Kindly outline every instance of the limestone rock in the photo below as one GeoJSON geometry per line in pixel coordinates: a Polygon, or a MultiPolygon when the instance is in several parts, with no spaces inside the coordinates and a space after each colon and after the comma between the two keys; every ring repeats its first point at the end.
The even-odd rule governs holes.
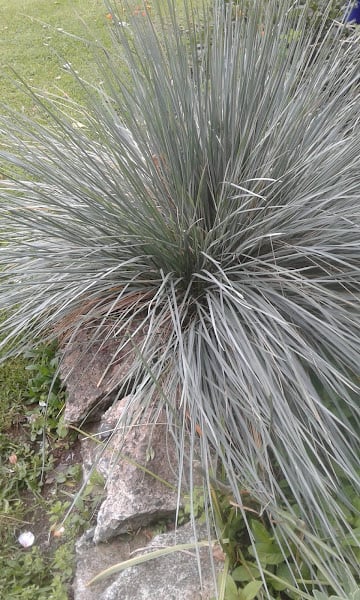
{"type": "MultiPolygon", "coordinates": [[[[132,367],[138,355],[135,347],[139,348],[144,340],[144,332],[132,336],[132,341],[118,353],[122,341],[106,330],[100,341],[94,341],[93,328],[79,330],[72,338],[63,352],[61,364],[61,376],[67,387],[65,419],[68,423],[79,424],[92,435],[80,441],[85,479],[96,468],[106,481],[104,500],[99,511],[95,527],[76,544],[77,563],[74,584],[74,600],[210,600],[216,593],[214,570],[219,570],[223,564],[211,560],[209,548],[201,548],[198,555],[194,552],[177,552],[140,564],[93,586],[87,587],[88,581],[107,567],[130,558],[134,549],[146,546],[145,553],[158,547],[190,542],[194,532],[189,525],[178,528],[177,532],[168,533],[157,537],[149,545],[143,533],[134,536],[124,535],[176,515],[178,504],[178,450],[168,431],[165,412],[159,414],[156,423],[152,422],[148,408],[142,422],[129,426],[125,418],[134,397],[125,395],[136,390],[129,389],[128,382],[133,376],[132,367]],[[200,557],[202,578],[199,577],[197,556],[200,557]]],[[[192,485],[202,485],[203,477],[201,467],[195,475],[192,485]]],[[[201,444],[192,458],[192,467],[196,466],[201,444]]],[[[198,539],[206,538],[206,532],[198,530],[198,539]]],[[[182,481],[182,492],[186,491],[186,484],[182,481]]]]}
{"type": "Polygon", "coordinates": [[[94,529],[88,531],[76,542],[76,564],[75,575],[73,583],[74,600],[99,600],[100,594],[117,578],[115,576],[105,579],[96,584],[88,586],[88,582],[96,575],[105,569],[112,566],[116,562],[120,562],[129,559],[132,553],[136,548],[143,547],[148,541],[142,533],[133,538],[129,536],[124,536],[113,539],[110,543],[103,544],[100,546],[94,545],[93,540],[94,529]]]}
{"type": "Polygon", "coordinates": [[[64,416],[66,423],[77,424],[86,421],[97,421],[103,413],[114,401],[136,357],[134,346],[141,344],[143,337],[137,333],[128,344],[117,354],[115,363],[113,359],[122,341],[105,331],[100,341],[93,341],[94,329],[86,328],[79,330],[68,343],[63,352],[60,370],[60,375],[66,386],[67,396],[64,416]]]}
{"type": "Polygon", "coordinates": [[[175,516],[178,501],[177,490],[177,455],[175,446],[172,440],[168,438],[166,425],[159,420],[155,425],[140,425],[131,429],[127,434],[121,448],[121,455],[117,456],[117,449],[123,440],[116,433],[112,438],[99,464],[100,470],[107,478],[107,497],[99,509],[94,537],[95,542],[104,541],[115,535],[146,526],[155,521],[175,516]]]}
{"type": "Polygon", "coordinates": [[[177,451],[173,439],[168,435],[165,416],[161,414],[156,423],[140,424],[125,431],[121,429],[113,431],[130,397],[127,397],[116,402],[104,415],[99,424],[91,429],[92,436],[82,441],[82,453],[85,476],[89,475],[94,465],[96,469],[106,480],[106,497],[99,510],[94,537],[96,543],[105,541],[117,535],[132,531],[156,521],[174,517],[177,509],[178,499],[177,489],[178,484],[177,451]],[[93,440],[95,436],[99,439],[108,437],[111,433],[111,437],[100,445],[93,440]]]}
{"type": "MultiPolygon", "coordinates": [[[[116,580],[99,596],[99,600],[209,600],[216,596],[216,573],[222,569],[223,563],[215,558],[211,561],[209,547],[203,547],[198,549],[201,568],[201,581],[199,575],[196,550],[177,551],[143,563],[127,569],[119,574],[116,580]]],[[[165,548],[177,544],[191,543],[194,539],[192,528],[189,524],[180,528],[175,532],[167,533],[156,536],[145,549],[145,553],[161,548],[165,548]]],[[[197,533],[198,539],[208,539],[203,527],[197,533]]]]}
{"type": "Polygon", "coordinates": [[[117,401],[104,412],[99,423],[97,427],[97,431],[101,440],[103,441],[109,438],[115,431],[119,426],[119,422],[123,414],[124,410],[126,410],[128,402],[132,400],[133,396],[129,395],[117,401]]]}

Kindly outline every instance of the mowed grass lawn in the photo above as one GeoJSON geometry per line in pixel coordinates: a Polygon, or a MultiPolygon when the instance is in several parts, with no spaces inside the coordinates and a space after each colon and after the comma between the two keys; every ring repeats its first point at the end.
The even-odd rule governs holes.
{"type": "Polygon", "coordinates": [[[0,101],[18,110],[25,110],[30,116],[36,116],[37,110],[31,100],[12,81],[19,76],[28,84],[42,92],[57,94],[64,99],[68,96],[77,101],[81,100],[81,89],[68,69],[68,62],[86,80],[96,84],[100,79],[91,45],[81,41],[77,37],[96,41],[109,46],[109,21],[103,0],[0,0],[0,101]]]}
{"type": "MultiPolygon", "coordinates": [[[[109,11],[104,0],[0,0],[0,102],[17,110],[24,111],[33,118],[37,118],[39,109],[15,82],[20,79],[40,92],[54,94],[64,98],[70,98],[76,102],[82,102],[84,92],[69,68],[69,64],[80,77],[95,86],[101,82],[101,75],[98,70],[95,55],[97,43],[108,48],[111,44],[109,11]]],[[[145,4],[153,15],[156,11],[150,0],[127,0],[127,10],[119,11],[125,21],[134,14],[141,18],[145,4]]],[[[179,13],[183,13],[183,0],[175,0],[179,13]]],[[[113,0],[113,4],[122,5],[117,0],[113,0]]]]}
{"type": "MultiPolygon", "coordinates": [[[[118,44],[113,52],[111,39],[112,17],[105,0],[0,0],[0,115],[9,115],[9,109],[17,111],[42,124],[52,127],[54,123],[47,117],[45,112],[31,94],[30,90],[41,96],[54,99],[74,121],[77,127],[79,114],[76,108],[78,104],[86,107],[88,100],[86,96],[90,89],[102,87],[104,76],[99,66],[105,56],[102,48],[112,51],[112,63],[114,64],[115,55],[122,78],[126,79],[125,67],[121,59],[121,49],[118,44]],[[91,85],[85,87],[80,84],[79,79],[91,85]]],[[[116,6],[121,20],[129,23],[131,32],[131,18],[146,18],[145,8],[155,17],[157,3],[165,7],[168,0],[127,0],[125,10],[120,0],[111,0],[111,4],[116,6]]],[[[178,13],[184,16],[184,7],[183,0],[174,0],[178,13]]],[[[0,164],[0,180],[8,176],[8,167],[0,164]]],[[[2,138],[0,144],[6,146],[6,138],[2,138]]]]}
{"type": "MultiPolygon", "coordinates": [[[[95,85],[101,81],[101,76],[98,72],[94,52],[94,41],[108,47],[110,44],[109,27],[111,23],[104,0],[0,0],[0,102],[36,118],[38,110],[34,104],[13,81],[20,78],[29,85],[42,92],[54,94],[77,101],[82,101],[82,91],[68,67],[68,63],[84,79],[95,85]]],[[[142,2],[133,1],[129,3],[130,11],[141,14],[142,2]]]]}

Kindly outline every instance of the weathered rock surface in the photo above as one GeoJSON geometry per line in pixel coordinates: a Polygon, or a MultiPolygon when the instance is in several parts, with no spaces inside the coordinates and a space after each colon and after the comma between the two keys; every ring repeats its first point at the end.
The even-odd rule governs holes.
{"type": "Polygon", "coordinates": [[[61,364],[61,377],[66,385],[67,393],[67,398],[64,416],[66,423],[76,424],[86,421],[95,421],[100,418],[104,411],[113,403],[122,384],[136,356],[134,346],[141,343],[143,337],[139,334],[135,335],[132,339],[118,354],[115,363],[113,359],[122,341],[104,331],[103,341],[94,341],[94,328],[89,328],[78,331],[64,349],[61,364]]]}
{"type": "MultiPolygon", "coordinates": [[[[113,433],[105,448],[96,444],[91,437],[82,441],[82,451],[84,470],[88,473],[94,465],[107,481],[106,490],[106,497],[99,510],[94,537],[96,543],[102,542],[120,534],[149,525],[152,522],[175,516],[178,501],[177,490],[177,456],[175,444],[168,436],[164,420],[160,417],[157,423],[140,425],[132,428],[124,435],[123,431],[113,433]]],[[[103,435],[107,435],[115,428],[128,399],[124,398],[116,403],[106,412],[97,428],[92,430],[93,434],[99,431],[103,435]]]]}
{"type": "MultiPolygon", "coordinates": [[[[124,600],[209,600],[215,596],[216,586],[214,579],[223,566],[222,561],[215,558],[211,559],[209,548],[203,547],[198,549],[201,571],[201,580],[199,574],[196,549],[177,551],[126,569],[116,576],[114,581],[104,580],[93,586],[85,587],[90,577],[109,566],[109,555],[113,560],[112,564],[120,562],[127,559],[136,542],[136,538],[131,543],[127,541],[114,541],[109,544],[94,545],[88,541],[78,542],[77,551],[78,572],[75,582],[75,600],[124,600]]],[[[177,531],[158,535],[141,551],[140,555],[148,553],[160,548],[168,548],[177,544],[183,544],[195,542],[192,525],[188,524],[177,529],[177,531]]],[[[198,540],[207,539],[205,528],[199,528],[197,532],[198,540]]]]}
{"type": "MultiPolygon", "coordinates": [[[[209,549],[205,547],[198,549],[201,567],[201,581],[199,574],[195,549],[191,551],[175,552],[141,564],[123,571],[117,578],[100,596],[100,600],[209,600],[215,596],[216,586],[210,558],[209,549]]],[[[194,541],[192,527],[188,525],[174,533],[163,534],[155,537],[153,541],[147,546],[146,551],[152,551],[158,548],[165,548],[177,544],[182,544],[194,541]]],[[[218,569],[221,568],[222,563],[217,563],[218,569]]]]}
{"type": "MultiPolygon", "coordinates": [[[[78,541],[76,551],[76,571],[73,588],[75,600],[209,600],[216,595],[215,571],[222,569],[222,562],[211,558],[209,547],[202,547],[197,551],[175,552],[137,565],[89,587],[88,583],[95,575],[114,564],[132,558],[135,549],[143,548],[143,552],[192,541],[194,532],[189,524],[176,531],[158,536],[149,543],[144,528],[164,519],[175,517],[178,504],[178,459],[176,445],[167,430],[165,414],[160,414],[154,424],[149,414],[143,414],[143,421],[128,428],[125,418],[133,397],[127,396],[124,381],[129,380],[136,353],[134,346],[139,346],[145,337],[138,333],[122,351],[118,352],[120,341],[104,332],[103,342],[94,342],[92,329],[81,329],[73,338],[64,352],[60,373],[67,389],[65,418],[68,423],[79,424],[91,434],[80,442],[85,479],[95,469],[100,472],[106,482],[105,497],[98,514],[95,527],[78,541]],[[201,580],[199,574],[197,556],[201,565],[201,580]],[[138,532],[132,538],[127,532],[138,532]]],[[[202,485],[202,474],[200,468],[192,485],[202,485]]],[[[206,532],[199,527],[197,539],[206,539],[206,532]]],[[[184,483],[181,491],[187,491],[184,483]]]]}
{"type": "Polygon", "coordinates": [[[129,536],[124,536],[113,539],[111,542],[98,546],[94,545],[93,538],[94,529],[86,532],[78,541],[76,545],[76,571],[73,583],[74,600],[99,600],[101,593],[105,591],[114,580],[116,580],[116,576],[109,577],[93,585],[88,586],[88,582],[96,575],[105,569],[112,566],[116,562],[120,562],[129,559],[132,552],[138,548],[144,546],[148,541],[142,533],[133,538],[129,536]]]}

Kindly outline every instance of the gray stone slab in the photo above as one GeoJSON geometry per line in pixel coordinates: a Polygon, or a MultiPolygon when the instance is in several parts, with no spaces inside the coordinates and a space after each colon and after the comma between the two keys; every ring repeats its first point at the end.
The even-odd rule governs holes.
{"type": "Polygon", "coordinates": [[[148,541],[142,533],[133,538],[129,536],[124,536],[113,539],[111,542],[99,545],[95,545],[93,541],[93,530],[89,530],[76,542],[76,562],[75,575],[73,583],[74,600],[99,600],[100,596],[115,579],[116,581],[116,576],[105,579],[96,584],[89,586],[88,584],[91,579],[105,569],[112,566],[116,562],[124,561],[130,558],[132,552],[138,548],[144,546],[148,541]]]}
{"type": "MultiPolygon", "coordinates": [[[[196,551],[192,550],[172,553],[127,569],[119,574],[116,580],[107,587],[99,596],[99,600],[210,600],[216,596],[216,575],[223,567],[223,562],[214,557],[212,562],[209,547],[198,548],[201,570],[201,580],[199,573],[196,551]]],[[[176,533],[172,532],[156,536],[146,548],[146,553],[159,548],[169,547],[177,544],[182,544],[194,541],[193,529],[189,524],[178,529],[176,533]]],[[[199,530],[198,539],[202,536],[207,537],[204,530],[199,530]]]]}
{"type": "Polygon", "coordinates": [[[124,340],[115,337],[105,329],[102,335],[97,335],[98,342],[94,340],[95,328],[88,327],[79,330],[67,344],[64,348],[60,368],[60,376],[66,386],[67,394],[64,417],[66,422],[72,424],[79,424],[87,420],[92,421],[98,420],[104,412],[115,400],[121,387],[129,373],[136,358],[135,346],[141,345],[143,335],[136,334],[119,353],[118,351],[124,340]]]}
{"type": "MultiPolygon", "coordinates": [[[[83,453],[84,463],[87,467],[93,462],[107,481],[106,488],[106,497],[99,510],[94,537],[96,543],[105,541],[117,535],[146,526],[156,521],[174,517],[177,509],[178,499],[178,461],[176,448],[173,439],[168,436],[164,415],[154,424],[146,424],[135,426],[125,433],[116,431],[108,442],[105,451],[98,447],[94,449],[94,443],[88,440],[85,444],[83,453]]],[[[99,430],[109,431],[107,425],[115,415],[119,415],[118,407],[114,406],[111,410],[111,418],[107,412],[99,426],[99,430]]],[[[119,401],[119,406],[124,405],[124,401],[119,401]]]]}

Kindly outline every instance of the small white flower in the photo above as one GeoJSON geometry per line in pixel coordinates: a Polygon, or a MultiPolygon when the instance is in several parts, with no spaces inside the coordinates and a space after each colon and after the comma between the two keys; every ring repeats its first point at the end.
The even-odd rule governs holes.
{"type": "Polygon", "coordinates": [[[21,534],[18,538],[18,542],[25,548],[31,547],[34,543],[35,537],[33,533],[29,531],[26,531],[21,534]]]}

